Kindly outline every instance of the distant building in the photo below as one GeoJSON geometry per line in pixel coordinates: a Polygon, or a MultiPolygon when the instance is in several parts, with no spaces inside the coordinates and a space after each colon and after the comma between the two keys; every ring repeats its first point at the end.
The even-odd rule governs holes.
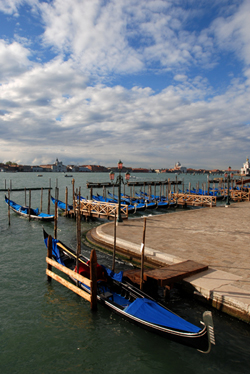
{"type": "Polygon", "coordinates": [[[245,163],[244,163],[242,168],[241,169],[241,175],[242,175],[245,176],[243,175],[249,176],[250,174],[250,168],[249,159],[247,158],[245,163]]]}
{"type": "Polygon", "coordinates": [[[81,166],[86,168],[90,170],[88,171],[95,172],[109,172],[108,168],[105,167],[100,165],[83,165],[81,166]]]}
{"type": "Polygon", "coordinates": [[[79,166],[79,172],[90,172],[90,169],[82,165],[83,166],[79,166]]]}
{"type": "Polygon", "coordinates": [[[175,165],[173,169],[171,169],[169,170],[173,172],[177,172],[186,173],[187,172],[187,168],[180,165],[182,164],[178,161],[175,165]]]}
{"type": "Polygon", "coordinates": [[[79,171],[79,167],[74,165],[67,165],[67,172],[78,172],[79,171]]]}
{"type": "MultiPolygon", "coordinates": [[[[31,170],[29,171],[36,172],[42,172],[45,170],[40,166],[31,166],[31,170]]],[[[28,171],[30,170],[25,170],[28,171]]]]}
{"type": "Polygon", "coordinates": [[[152,172],[148,169],[142,168],[132,168],[132,172],[135,173],[147,173],[152,172]]]}
{"type": "Polygon", "coordinates": [[[56,158],[56,162],[54,164],[40,165],[41,169],[42,167],[44,171],[57,172],[65,172],[67,171],[67,167],[61,162],[57,159],[56,158]]]}

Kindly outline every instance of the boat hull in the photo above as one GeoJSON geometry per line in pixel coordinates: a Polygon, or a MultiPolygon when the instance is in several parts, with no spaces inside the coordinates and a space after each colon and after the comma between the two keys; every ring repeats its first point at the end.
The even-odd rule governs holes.
{"type": "MultiPolygon", "coordinates": [[[[49,222],[54,220],[54,216],[53,215],[43,214],[42,213],[35,215],[37,214],[30,214],[23,212],[26,211],[24,210],[29,211],[29,209],[30,208],[21,206],[15,203],[11,200],[9,200],[5,195],[5,201],[6,203],[10,208],[13,211],[18,215],[22,217],[27,218],[34,220],[43,221],[49,222]],[[15,208],[16,206],[21,208],[17,209],[15,208]],[[25,211],[22,211],[23,210],[25,211]]],[[[34,209],[31,209],[31,212],[34,212],[34,209]]]]}
{"type": "MultiPolygon", "coordinates": [[[[210,351],[211,346],[207,327],[204,323],[202,328],[200,328],[187,322],[164,306],[158,303],[148,295],[131,284],[109,278],[109,281],[101,281],[98,285],[97,300],[112,312],[113,312],[130,322],[150,332],[184,345],[195,348],[204,353],[210,351]],[[150,303],[154,305],[157,304],[157,308],[160,308],[162,313],[170,316],[170,326],[168,321],[159,323],[157,318],[158,323],[154,323],[148,319],[139,318],[137,314],[130,313],[131,307],[134,301],[138,300],[150,303]],[[171,326],[171,319],[178,321],[175,325],[179,327],[178,329],[171,326]],[[184,324],[185,330],[181,330],[178,324],[180,320],[184,324]],[[122,298],[122,302],[118,303],[116,297],[122,298]]],[[[60,242],[58,246],[60,252],[61,251],[68,261],[68,262],[64,265],[74,270],[75,264],[76,253],[72,250],[60,242]]],[[[87,292],[90,293],[90,289],[82,283],[80,283],[80,287],[87,292]]],[[[77,283],[76,279],[70,277],[73,282],[77,283]]],[[[86,260],[81,254],[80,259],[86,260]]],[[[46,238],[46,232],[43,236],[46,238]]]]}

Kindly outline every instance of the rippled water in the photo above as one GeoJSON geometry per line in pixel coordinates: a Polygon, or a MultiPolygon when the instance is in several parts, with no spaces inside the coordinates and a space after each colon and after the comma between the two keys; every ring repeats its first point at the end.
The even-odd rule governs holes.
{"type": "MultiPolygon", "coordinates": [[[[216,339],[216,345],[208,356],[190,348],[179,345],[149,333],[127,322],[100,306],[96,313],[91,312],[89,303],[54,281],[48,285],[45,273],[46,265],[45,261],[46,251],[43,241],[41,223],[27,220],[11,213],[11,225],[8,226],[7,207],[4,201],[4,192],[0,192],[0,226],[1,248],[0,275],[1,279],[0,296],[0,374],[59,373],[157,373],[250,373],[250,326],[213,309],[216,339]]],[[[48,186],[50,177],[53,188],[58,182],[62,201],[66,184],[71,189],[71,179],[59,174],[44,174],[43,179],[27,173],[13,174],[0,173],[0,188],[4,187],[5,180],[12,180],[12,188],[19,187],[48,186]]],[[[197,323],[208,307],[186,297],[176,290],[171,294],[170,308],[190,321],[197,323]]],[[[58,223],[58,238],[70,246],[76,247],[76,232],[75,221],[60,216],[58,223]]],[[[107,174],[75,174],[76,186],[81,185],[83,195],[90,193],[85,187],[87,181],[108,181],[107,174]]],[[[111,256],[98,252],[98,261],[110,266],[112,262],[111,256]]],[[[40,207],[40,191],[32,191],[32,207],[40,207]]],[[[11,198],[19,203],[24,203],[24,192],[12,192],[11,198]]],[[[98,223],[82,223],[82,230],[86,231],[98,223]]],[[[49,233],[53,235],[53,223],[48,223],[44,226],[49,233]]],[[[138,175],[144,180],[162,178],[162,176],[150,176],[138,175]]],[[[44,190],[44,211],[46,211],[46,193],[44,190]]],[[[126,266],[119,262],[117,269],[126,266]]],[[[204,176],[190,176],[190,178],[200,178],[204,176]]],[[[88,254],[90,250],[82,248],[88,254]]]]}

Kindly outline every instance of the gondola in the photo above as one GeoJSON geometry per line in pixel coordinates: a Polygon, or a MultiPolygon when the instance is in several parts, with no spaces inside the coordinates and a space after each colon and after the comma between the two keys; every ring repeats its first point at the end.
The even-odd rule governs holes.
{"type": "MultiPolygon", "coordinates": [[[[171,206],[175,206],[176,204],[177,203],[173,202],[174,201],[168,202],[166,198],[163,196],[161,196],[151,195],[151,200],[155,201],[156,203],[157,208],[169,208],[171,206]]],[[[136,193],[137,196],[141,198],[148,199],[149,199],[149,198],[146,192],[140,191],[140,194],[136,193]]]]}
{"type": "MultiPolygon", "coordinates": [[[[176,342],[196,349],[204,353],[208,353],[211,348],[211,343],[215,345],[212,315],[209,311],[204,312],[202,326],[200,327],[190,323],[174,313],[145,293],[123,279],[123,272],[115,273],[109,269],[101,265],[97,265],[97,276],[98,280],[97,289],[97,300],[111,311],[119,315],[124,319],[137,325],[151,332],[176,342]]],[[[60,241],[52,238],[52,256],[56,261],[70,269],[76,271],[76,252],[68,247],[60,241]]],[[[79,273],[85,277],[89,277],[89,273],[88,260],[83,255],[79,255],[79,273]]],[[[85,291],[90,292],[89,288],[81,282],[80,287],[85,291]]],[[[44,230],[44,242],[47,247],[48,235],[44,230]]],[[[75,283],[77,283],[76,279],[70,278],[75,283]]]]}
{"type": "MultiPolygon", "coordinates": [[[[122,193],[121,196],[121,203],[132,205],[131,204],[136,208],[136,211],[145,210],[146,208],[146,207],[145,203],[137,199],[130,199],[130,197],[124,198],[123,196],[122,198],[122,193]]],[[[117,200],[118,202],[118,196],[116,195],[114,195],[109,192],[108,191],[108,195],[112,198],[117,200]]]]}
{"type": "MultiPolygon", "coordinates": [[[[66,211],[66,204],[63,202],[57,199],[57,200],[54,197],[51,196],[51,200],[54,205],[56,201],[57,201],[57,204],[58,208],[62,210],[66,211]]],[[[73,205],[69,205],[68,203],[67,208],[68,211],[73,210],[73,205]]]]}
{"type": "MultiPolygon", "coordinates": [[[[92,199],[96,201],[103,202],[107,202],[111,204],[118,204],[118,201],[114,199],[110,198],[106,198],[101,196],[98,194],[96,195],[92,195],[92,199]]],[[[128,209],[128,213],[135,213],[136,211],[136,207],[137,206],[126,203],[125,204],[122,200],[121,204],[127,205],[128,209]]]]}
{"type": "Polygon", "coordinates": [[[39,213],[39,209],[34,209],[30,208],[30,213],[29,211],[29,207],[22,206],[18,204],[13,201],[8,199],[6,195],[5,197],[5,201],[7,205],[9,205],[12,210],[17,214],[23,217],[24,217],[37,220],[46,221],[53,221],[54,219],[54,215],[52,215],[44,213],[39,213]]]}

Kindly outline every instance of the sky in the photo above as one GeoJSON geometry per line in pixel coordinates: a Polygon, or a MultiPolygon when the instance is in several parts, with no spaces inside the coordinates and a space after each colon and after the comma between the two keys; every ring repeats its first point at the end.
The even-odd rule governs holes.
{"type": "Polygon", "coordinates": [[[188,168],[226,169],[229,165],[234,169],[240,169],[250,153],[250,0],[47,0],[0,0],[0,162],[10,161],[25,165],[37,165],[55,162],[57,158],[65,164],[92,164],[115,166],[120,158],[125,166],[155,168],[171,168],[178,162],[188,168]]]}

